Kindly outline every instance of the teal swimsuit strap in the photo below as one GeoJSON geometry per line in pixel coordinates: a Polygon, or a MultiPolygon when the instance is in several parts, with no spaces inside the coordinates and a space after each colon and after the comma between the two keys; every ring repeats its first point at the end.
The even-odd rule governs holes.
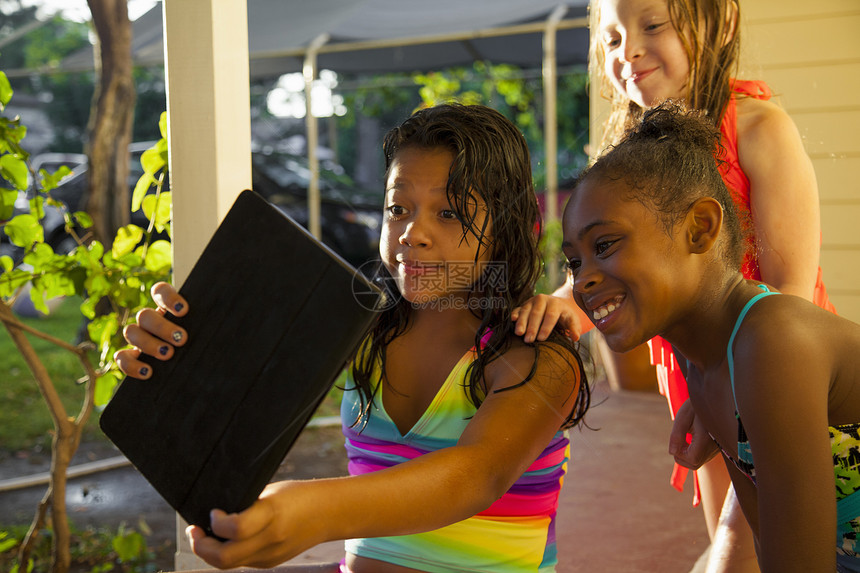
{"type": "Polygon", "coordinates": [[[727,354],[729,371],[733,397],[735,408],[735,414],[739,419],[738,407],[735,392],[734,376],[733,353],[733,346],[734,340],[741,324],[746,315],[753,305],[761,299],[769,295],[780,294],[774,291],[770,291],[768,287],[763,284],[759,284],[758,287],[765,291],[755,296],[749,300],[743,308],[738,317],[728,343],[727,354]]]}
{"type": "Polygon", "coordinates": [[[860,514],[860,490],[857,490],[842,499],[837,501],[837,523],[841,532],[848,532],[853,531],[849,521],[856,519],[860,514]]]}

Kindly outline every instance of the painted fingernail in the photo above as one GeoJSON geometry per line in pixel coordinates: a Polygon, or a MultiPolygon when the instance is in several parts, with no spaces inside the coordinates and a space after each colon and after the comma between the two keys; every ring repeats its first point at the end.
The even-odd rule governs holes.
{"type": "Polygon", "coordinates": [[[146,367],[142,367],[141,369],[140,367],[139,374],[142,376],[147,376],[149,372],[149,369],[146,367]]]}
{"type": "Polygon", "coordinates": [[[180,303],[176,303],[174,306],[175,311],[177,312],[181,312],[184,308],[184,304],[180,303]]]}
{"type": "Polygon", "coordinates": [[[170,349],[166,346],[161,346],[158,351],[162,356],[166,356],[169,350],[170,349]]]}
{"type": "Polygon", "coordinates": [[[182,340],[183,336],[181,332],[179,331],[173,331],[172,336],[173,340],[178,343],[182,340]]]}

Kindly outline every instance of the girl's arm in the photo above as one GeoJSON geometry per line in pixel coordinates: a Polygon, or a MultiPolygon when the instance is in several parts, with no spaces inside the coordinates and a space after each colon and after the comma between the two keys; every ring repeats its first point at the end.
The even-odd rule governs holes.
{"type": "MultiPolygon", "coordinates": [[[[221,568],[242,565],[268,567],[280,563],[314,545],[328,540],[406,534],[431,530],[465,519],[485,509],[505,493],[542,452],[574,404],[579,382],[577,372],[557,354],[544,346],[534,379],[521,387],[498,393],[490,393],[468,425],[456,446],[440,450],[388,469],[358,476],[321,480],[285,482],[270,485],[254,505],[243,513],[228,515],[214,511],[212,524],[213,532],[229,541],[219,542],[193,527],[189,532],[194,552],[211,564],[221,568]]],[[[534,359],[534,349],[523,346],[511,350],[488,368],[489,383],[496,389],[516,385],[528,373],[534,359]]]]}
{"type": "Polygon", "coordinates": [[[738,104],[738,149],[740,165],[750,180],[751,213],[753,221],[762,280],[783,292],[812,300],[819,262],[820,240],[820,222],[818,190],[814,171],[798,131],[792,120],[783,110],[773,103],[752,99],[741,99],[738,104]]]}
{"type": "MultiPolygon", "coordinates": [[[[835,543],[836,509],[833,464],[828,431],[828,396],[834,355],[821,343],[810,335],[805,303],[788,297],[771,297],[760,302],[747,317],[738,334],[735,361],[735,386],[739,412],[748,436],[756,469],[756,494],[761,567],[763,572],[831,572],[835,570],[835,543]]],[[[743,492],[738,489],[739,501],[744,504],[743,492]]],[[[743,510],[749,512],[749,503],[743,510]]]]}

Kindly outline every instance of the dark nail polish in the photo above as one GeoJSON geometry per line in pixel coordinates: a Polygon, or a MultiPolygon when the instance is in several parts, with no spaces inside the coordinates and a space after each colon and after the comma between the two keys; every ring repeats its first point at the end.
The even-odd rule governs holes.
{"type": "Polygon", "coordinates": [[[177,312],[181,312],[184,308],[184,304],[180,303],[176,303],[174,306],[175,311],[177,312]]]}
{"type": "Polygon", "coordinates": [[[149,370],[147,367],[144,367],[140,368],[139,372],[141,376],[147,376],[149,372],[149,370]]]}
{"type": "Polygon", "coordinates": [[[159,352],[162,356],[166,356],[169,350],[170,349],[166,346],[163,346],[159,348],[159,352]]]}

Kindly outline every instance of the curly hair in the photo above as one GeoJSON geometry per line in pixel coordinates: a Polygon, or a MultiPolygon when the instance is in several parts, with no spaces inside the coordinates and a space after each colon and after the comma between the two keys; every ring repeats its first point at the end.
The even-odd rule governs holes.
{"type": "Polygon", "coordinates": [[[677,102],[667,101],[645,112],[639,123],[628,129],[617,144],[609,146],[605,152],[595,163],[580,174],[575,184],[574,189],[584,181],[601,179],[624,182],[628,190],[627,199],[639,201],[655,210],[667,233],[684,218],[694,203],[702,197],[712,197],[720,203],[723,213],[723,233],[726,239],[721,248],[721,256],[729,268],[739,268],[746,248],[744,240],[747,225],[742,225],[734,202],[720,175],[718,162],[724,153],[720,140],[720,133],[705,117],[703,111],[689,110],[677,102]]]}
{"type": "MultiPolygon", "coordinates": [[[[713,125],[719,125],[731,95],[731,79],[737,72],[740,49],[740,9],[738,0],[666,0],[672,26],[679,36],[687,54],[690,72],[686,87],[685,102],[692,109],[702,110],[713,125]]],[[[589,10],[589,26],[592,32],[589,53],[589,74],[599,84],[601,95],[610,101],[611,109],[601,143],[601,148],[615,141],[642,116],[644,110],[615,89],[606,75],[604,67],[605,57],[598,32],[600,17],[600,1],[592,1],[589,10]]]]}
{"type": "MultiPolygon", "coordinates": [[[[484,377],[485,368],[509,349],[515,335],[511,311],[534,294],[535,284],[542,271],[538,246],[540,217],[532,180],[529,150],[522,134],[504,115],[490,108],[478,105],[445,104],[419,110],[385,136],[383,147],[387,174],[398,153],[406,149],[447,149],[453,154],[446,190],[449,203],[461,222],[463,235],[477,237],[478,247],[475,257],[476,263],[484,250],[488,248],[491,262],[501,263],[507,274],[503,281],[478,278],[469,294],[470,299],[490,299],[503,304],[474,304],[468,306],[481,321],[474,340],[476,356],[467,374],[467,389],[471,402],[478,408],[487,392],[484,377]],[[486,206],[488,217],[477,217],[479,202],[486,206]]],[[[352,375],[361,397],[361,413],[356,423],[367,419],[378,385],[373,384],[374,370],[379,365],[383,383],[387,383],[385,372],[386,347],[395,338],[405,332],[410,323],[412,305],[395,294],[392,299],[398,301],[380,313],[362,350],[353,362],[352,375]]],[[[579,394],[573,408],[564,423],[564,427],[575,425],[583,416],[589,405],[590,393],[581,359],[574,345],[562,333],[555,332],[547,342],[534,344],[535,362],[527,377],[514,387],[522,386],[534,377],[541,352],[548,349],[559,353],[580,375],[579,394]]],[[[392,281],[383,279],[382,284],[389,286],[392,281]]],[[[378,272],[388,275],[383,266],[378,272]]]]}

